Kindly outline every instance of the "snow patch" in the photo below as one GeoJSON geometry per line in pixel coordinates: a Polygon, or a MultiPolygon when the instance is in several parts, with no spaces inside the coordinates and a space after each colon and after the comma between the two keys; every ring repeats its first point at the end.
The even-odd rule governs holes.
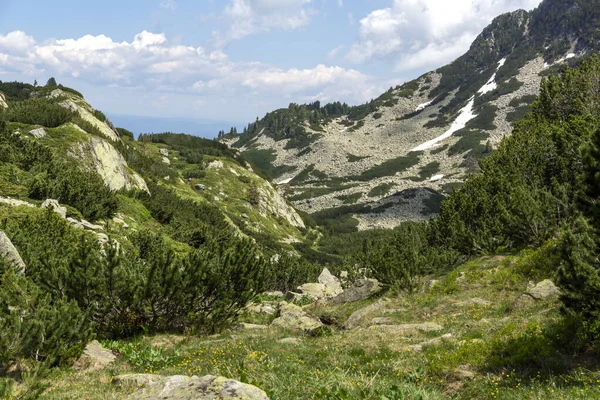
{"type": "Polygon", "coordinates": [[[495,73],[492,76],[485,85],[478,90],[478,93],[483,94],[490,92],[496,89],[497,85],[495,81],[497,72],[505,63],[507,58],[503,58],[498,62],[498,66],[495,73]]]}
{"type": "Polygon", "coordinates": [[[459,115],[448,130],[443,134],[438,137],[433,139],[418,146],[412,149],[411,152],[416,151],[421,151],[435,146],[436,144],[449,137],[454,133],[465,127],[468,122],[476,116],[473,109],[474,105],[474,96],[469,99],[468,104],[459,111],[459,115]]]}
{"type": "Polygon", "coordinates": [[[443,174],[440,174],[432,176],[429,180],[431,182],[433,182],[441,180],[444,176],[443,174]]]}
{"type": "Polygon", "coordinates": [[[417,106],[415,110],[415,112],[418,112],[423,110],[430,105],[434,101],[428,101],[430,102],[423,103],[417,106]]]}
{"type": "Polygon", "coordinates": [[[293,178],[290,178],[283,180],[279,182],[276,183],[279,185],[286,184],[290,183],[293,178]]]}

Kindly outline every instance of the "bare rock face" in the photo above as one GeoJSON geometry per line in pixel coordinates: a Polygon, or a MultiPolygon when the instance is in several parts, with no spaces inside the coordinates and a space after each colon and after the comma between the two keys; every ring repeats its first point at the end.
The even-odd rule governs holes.
{"type": "Polygon", "coordinates": [[[147,374],[128,374],[115,377],[114,383],[139,388],[126,398],[128,399],[165,400],[192,400],[196,399],[217,400],[265,400],[269,399],[264,391],[254,386],[226,378],[209,375],[203,377],[191,376],[163,376],[147,374]]]}
{"type": "Polygon", "coordinates": [[[105,137],[113,141],[120,140],[117,134],[105,121],[101,121],[88,110],[84,107],[69,99],[59,103],[59,105],[74,112],[78,113],[80,117],[97,128],[105,137]]]}
{"type": "Polygon", "coordinates": [[[112,351],[105,348],[96,340],[94,340],[87,345],[82,355],[75,363],[73,367],[77,370],[95,371],[96,370],[102,369],[114,362],[116,358],[112,351]]]}
{"type": "Polygon", "coordinates": [[[66,218],[67,211],[67,207],[62,207],[57,200],[51,199],[47,199],[42,203],[41,208],[50,208],[55,212],[61,216],[62,218],[66,218]]]}
{"type": "Polygon", "coordinates": [[[337,305],[367,299],[379,293],[383,288],[376,279],[360,279],[352,286],[337,296],[329,300],[330,305],[337,305]]]}
{"type": "Polygon", "coordinates": [[[27,132],[31,135],[38,139],[45,137],[47,134],[47,133],[44,128],[37,128],[27,132]]]}
{"type": "Polygon", "coordinates": [[[344,291],[338,278],[332,275],[328,269],[324,268],[318,279],[318,283],[307,283],[298,287],[299,290],[305,295],[314,300],[332,298],[338,296],[344,291]]]}
{"type": "Polygon", "coordinates": [[[24,272],[26,268],[26,266],[20,255],[18,251],[14,246],[11,241],[8,237],[4,232],[0,232],[0,257],[4,259],[9,265],[13,265],[20,270],[24,272]]]}
{"type": "Polygon", "coordinates": [[[0,93],[0,108],[8,108],[8,104],[6,102],[5,95],[2,93],[0,93]]]}
{"type": "Polygon", "coordinates": [[[311,335],[316,333],[319,328],[323,327],[323,323],[316,318],[311,316],[299,307],[293,304],[286,303],[282,303],[280,310],[280,316],[273,321],[272,325],[311,335]]]}

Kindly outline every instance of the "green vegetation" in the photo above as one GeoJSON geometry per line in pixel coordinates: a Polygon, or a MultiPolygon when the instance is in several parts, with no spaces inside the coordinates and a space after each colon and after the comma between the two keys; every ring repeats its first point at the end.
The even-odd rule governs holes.
{"type": "Polygon", "coordinates": [[[388,194],[391,189],[394,185],[393,183],[383,183],[373,188],[368,194],[369,197],[382,197],[388,194]]]}
{"type": "Polygon", "coordinates": [[[348,153],[347,156],[347,161],[350,162],[357,162],[367,158],[369,158],[369,156],[358,156],[348,153]]]}
{"type": "Polygon", "coordinates": [[[288,172],[293,172],[297,167],[283,165],[275,167],[273,164],[276,158],[274,150],[250,149],[244,152],[244,158],[248,160],[252,165],[257,167],[259,171],[264,172],[265,176],[271,179],[276,178],[288,172]]]}
{"type": "Polygon", "coordinates": [[[410,152],[408,155],[399,157],[386,161],[379,165],[373,167],[361,173],[361,175],[349,177],[350,180],[366,181],[381,177],[392,176],[399,172],[401,172],[418,164],[420,156],[423,152],[410,152]]]}

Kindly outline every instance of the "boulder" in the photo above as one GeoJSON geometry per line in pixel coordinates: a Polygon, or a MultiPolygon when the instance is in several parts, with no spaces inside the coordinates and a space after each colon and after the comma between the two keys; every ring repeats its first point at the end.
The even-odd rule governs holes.
{"type": "Polygon", "coordinates": [[[77,370],[95,371],[96,370],[102,369],[114,362],[116,358],[115,354],[111,350],[104,348],[96,339],[87,345],[81,357],[75,361],[73,368],[77,370]]]}
{"type": "Polygon", "coordinates": [[[301,341],[300,339],[291,337],[287,337],[289,338],[284,338],[276,340],[277,343],[299,345],[301,341]]]}
{"type": "Polygon", "coordinates": [[[423,323],[410,324],[392,325],[374,325],[369,327],[369,330],[378,331],[386,334],[395,335],[415,335],[421,332],[433,332],[442,330],[444,328],[440,325],[435,323],[428,322],[423,323]]]}
{"type": "Polygon", "coordinates": [[[315,334],[320,328],[324,326],[322,322],[316,318],[311,316],[299,307],[293,304],[283,302],[280,307],[279,317],[272,321],[272,325],[311,335],[315,334]]]}
{"type": "Polygon", "coordinates": [[[62,218],[66,218],[67,211],[67,207],[62,207],[57,200],[51,199],[47,199],[42,203],[41,208],[47,208],[52,207],[53,211],[60,215],[62,218]]]}
{"type": "Polygon", "coordinates": [[[532,306],[538,301],[547,300],[560,296],[560,291],[551,280],[547,279],[535,284],[530,281],[525,292],[518,297],[513,304],[512,309],[519,309],[532,306]]]}
{"type": "Polygon", "coordinates": [[[8,104],[6,102],[5,95],[2,93],[0,93],[0,108],[8,108],[8,104]]]}
{"type": "Polygon", "coordinates": [[[337,296],[329,300],[330,305],[337,305],[367,299],[379,293],[383,289],[379,282],[375,279],[360,279],[352,286],[337,296]]]}
{"type": "Polygon", "coordinates": [[[18,251],[14,246],[11,241],[8,237],[4,232],[0,232],[0,255],[8,264],[16,267],[20,270],[24,272],[26,268],[26,266],[20,255],[18,251]]]}
{"type": "Polygon", "coordinates": [[[159,151],[160,154],[166,157],[170,156],[169,155],[168,149],[162,148],[160,148],[159,151]]]}
{"type": "Polygon", "coordinates": [[[87,230],[95,231],[99,231],[103,230],[103,227],[102,226],[93,224],[87,221],[82,219],[81,222],[82,227],[87,230]]]}
{"type": "Polygon", "coordinates": [[[363,321],[371,314],[376,312],[388,306],[388,300],[384,299],[381,299],[376,302],[360,309],[351,314],[350,316],[343,325],[344,329],[350,330],[355,329],[361,326],[363,321]]]}
{"type": "Polygon", "coordinates": [[[47,133],[44,128],[37,128],[27,132],[31,135],[38,139],[45,137],[47,134],[47,133]]]}
{"type": "Polygon", "coordinates": [[[338,278],[332,275],[328,269],[324,268],[318,279],[318,283],[307,283],[298,287],[301,292],[314,300],[336,297],[344,291],[338,278]]]}
{"type": "Polygon", "coordinates": [[[83,229],[84,229],[83,224],[79,221],[73,218],[69,217],[67,217],[67,222],[72,226],[76,228],[83,229]]]}
{"type": "Polygon", "coordinates": [[[96,233],[98,240],[100,244],[104,244],[108,243],[110,239],[109,238],[106,234],[102,233],[96,233]]]}
{"type": "Polygon", "coordinates": [[[129,374],[116,376],[112,382],[119,384],[137,388],[127,399],[168,400],[193,400],[197,399],[214,400],[268,400],[268,397],[264,391],[254,386],[226,378],[209,375],[203,377],[178,375],[174,376],[163,376],[148,374],[129,374]]]}
{"type": "Polygon", "coordinates": [[[170,161],[168,157],[162,157],[162,162],[165,164],[170,165],[171,162],[170,161]]]}
{"type": "Polygon", "coordinates": [[[202,184],[195,184],[194,187],[195,191],[196,190],[202,191],[206,189],[206,186],[202,184]]]}

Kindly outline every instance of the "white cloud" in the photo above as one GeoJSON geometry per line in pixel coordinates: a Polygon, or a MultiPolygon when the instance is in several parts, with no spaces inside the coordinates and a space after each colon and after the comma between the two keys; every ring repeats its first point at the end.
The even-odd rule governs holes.
{"type": "Polygon", "coordinates": [[[250,35],[278,29],[283,30],[294,30],[306,26],[310,21],[315,12],[310,6],[312,0],[231,0],[223,10],[222,17],[229,27],[225,32],[217,31],[213,32],[213,42],[215,46],[222,47],[233,40],[237,40],[250,35]]]}
{"type": "Polygon", "coordinates": [[[389,7],[372,11],[360,21],[358,38],[347,54],[347,59],[353,62],[362,63],[377,59],[396,60],[398,69],[403,71],[411,69],[430,67],[448,62],[468,49],[471,42],[493,18],[502,13],[522,8],[531,9],[539,4],[541,0],[394,0],[389,7]]]}
{"type": "Polygon", "coordinates": [[[247,102],[253,101],[254,96],[261,96],[281,99],[289,96],[296,102],[322,94],[336,99],[336,93],[346,93],[346,101],[363,102],[366,91],[372,86],[371,78],[357,71],[336,66],[317,65],[313,68],[301,69],[283,69],[257,62],[232,62],[221,50],[209,51],[202,47],[194,47],[171,43],[164,34],[144,31],[134,36],[132,41],[116,42],[104,35],[87,35],[77,39],[63,39],[40,42],[22,32],[16,31],[0,37],[0,70],[15,74],[25,74],[38,79],[44,76],[71,77],[88,84],[105,87],[132,88],[138,90],[157,93],[157,97],[166,98],[166,94],[178,94],[212,96],[215,100],[224,96],[249,96],[247,102]]]}
{"type": "Polygon", "coordinates": [[[343,6],[343,0],[338,0],[338,7],[342,8],[343,6]]]}
{"type": "Polygon", "coordinates": [[[176,7],[176,1],[174,0],[162,0],[160,4],[160,7],[164,9],[170,9],[171,11],[175,11],[176,7]]]}

